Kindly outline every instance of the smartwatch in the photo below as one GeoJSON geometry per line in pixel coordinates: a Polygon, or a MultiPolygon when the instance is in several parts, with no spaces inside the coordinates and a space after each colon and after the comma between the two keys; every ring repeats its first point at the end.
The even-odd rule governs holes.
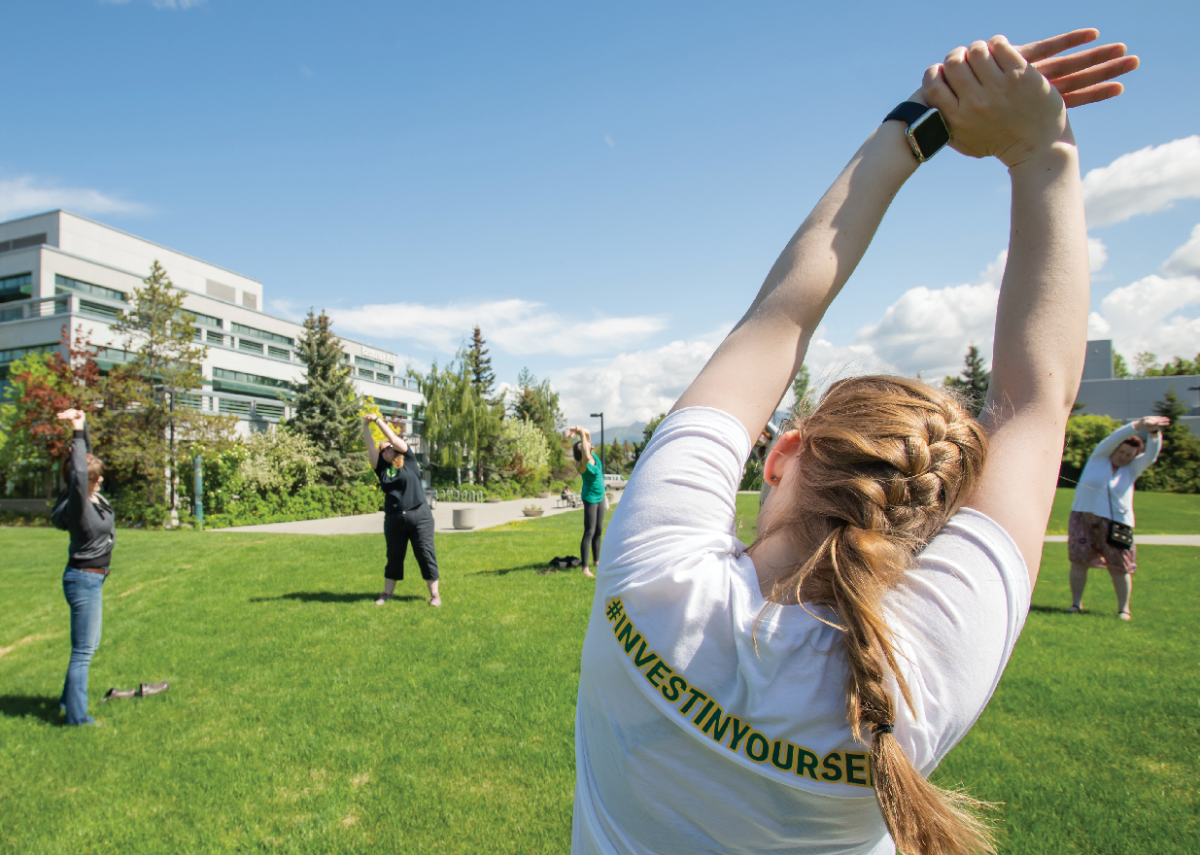
{"type": "Polygon", "coordinates": [[[904,101],[895,108],[885,117],[884,122],[895,120],[902,121],[908,126],[905,135],[910,147],[920,163],[930,159],[948,143],[950,134],[938,110],[916,102],[904,101]]]}

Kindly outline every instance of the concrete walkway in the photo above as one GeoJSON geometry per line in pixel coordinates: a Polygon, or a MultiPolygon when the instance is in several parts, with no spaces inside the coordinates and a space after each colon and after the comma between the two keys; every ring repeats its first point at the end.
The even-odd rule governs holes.
{"type": "MultiPolygon", "coordinates": [[[[436,533],[461,533],[453,525],[453,510],[472,507],[475,511],[475,531],[525,519],[523,508],[532,505],[542,508],[545,517],[577,509],[563,506],[558,496],[547,499],[529,498],[495,503],[439,502],[433,510],[436,533]]],[[[382,534],[384,513],[379,513],[303,521],[276,523],[205,530],[229,533],[279,533],[321,535],[360,534],[382,534]]]]}
{"type": "MultiPolygon", "coordinates": [[[[1200,535],[1140,535],[1135,532],[1135,543],[1139,545],[1165,545],[1188,546],[1200,546],[1200,535]]],[[[1067,543],[1068,537],[1064,535],[1047,535],[1044,541],[1048,543],[1067,543]]]]}

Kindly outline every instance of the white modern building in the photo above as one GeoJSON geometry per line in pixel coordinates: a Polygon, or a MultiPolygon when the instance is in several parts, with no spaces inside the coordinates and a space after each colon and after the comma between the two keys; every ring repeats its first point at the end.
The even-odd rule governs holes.
{"type": "MultiPolygon", "coordinates": [[[[157,260],[184,295],[184,307],[197,318],[197,333],[208,349],[202,365],[204,384],[188,402],[203,410],[236,415],[243,433],[265,429],[291,414],[297,385],[303,382],[305,368],[294,350],[302,329],[298,323],[263,312],[265,287],[258,281],[69,212],[59,210],[0,223],[0,383],[6,383],[10,363],[28,353],[60,351],[64,323],[75,341],[80,326],[93,344],[105,347],[97,359],[103,371],[124,360],[127,354],[109,326],[157,260]]],[[[402,376],[399,356],[342,337],[345,354],[358,394],[373,397],[383,412],[411,430],[412,409],[423,400],[415,383],[402,376]]]]}

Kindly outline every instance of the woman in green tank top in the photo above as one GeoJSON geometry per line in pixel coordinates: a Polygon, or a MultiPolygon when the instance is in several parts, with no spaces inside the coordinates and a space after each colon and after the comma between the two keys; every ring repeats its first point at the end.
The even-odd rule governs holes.
{"type": "Polygon", "coordinates": [[[584,479],[581,493],[584,509],[584,533],[580,549],[583,575],[594,578],[589,561],[589,543],[591,559],[598,563],[603,531],[603,503],[605,492],[602,467],[593,452],[589,431],[580,426],[572,426],[565,433],[566,437],[577,436],[581,439],[575,443],[573,450],[576,469],[584,479]]]}

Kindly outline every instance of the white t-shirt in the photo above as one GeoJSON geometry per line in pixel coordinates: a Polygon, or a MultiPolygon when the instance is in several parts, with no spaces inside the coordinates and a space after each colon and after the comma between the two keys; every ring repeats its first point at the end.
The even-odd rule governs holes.
{"type": "Polygon", "coordinates": [[[1114,473],[1110,457],[1125,440],[1136,434],[1133,422],[1116,430],[1096,446],[1081,473],[1072,504],[1072,511],[1086,512],[1131,526],[1135,525],[1133,510],[1134,481],[1157,459],[1162,447],[1162,433],[1152,432],[1145,449],[1128,464],[1120,467],[1114,473]]]}
{"type": "MultiPolygon", "coordinates": [[[[849,673],[836,630],[796,606],[769,605],[762,598],[754,565],[736,534],[736,494],[751,441],[739,421],[716,409],[687,408],[664,419],[642,457],[607,530],[597,577],[597,590],[584,647],[576,723],[577,774],[572,844],[574,855],[625,855],[771,852],[881,855],[895,851],[874,798],[868,746],[853,742],[846,719],[845,692],[849,673]]],[[[995,522],[979,512],[962,510],[919,557],[903,586],[884,601],[901,652],[911,663],[903,669],[918,713],[915,721],[901,700],[894,737],[926,776],[972,726],[991,697],[1021,629],[1031,600],[1028,573],[1016,544],[995,522]]],[[[829,620],[832,612],[808,606],[829,620]]]]}

